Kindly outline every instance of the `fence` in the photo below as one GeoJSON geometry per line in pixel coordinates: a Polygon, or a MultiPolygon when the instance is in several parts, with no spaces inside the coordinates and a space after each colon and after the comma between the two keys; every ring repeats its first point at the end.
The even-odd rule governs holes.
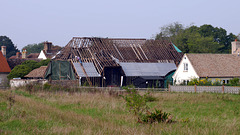
{"type": "Polygon", "coordinates": [[[222,93],[229,93],[236,94],[240,94],[240,87],[234,86],[223,86],[225,85],[221,86],[196,86],[198,85],[192,86],[175,86],[169,85],[169,89],[168,90],[172,92],[198,92],[196,93],[205,92],[222,93]]]}

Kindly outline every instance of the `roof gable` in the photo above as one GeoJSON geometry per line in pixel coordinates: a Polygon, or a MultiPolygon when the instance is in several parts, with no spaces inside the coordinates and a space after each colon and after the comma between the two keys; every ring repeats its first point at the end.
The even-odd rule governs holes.
{"type": "Polygon", "coordinates": [[[4,72],[8,73],[12,71],[11,70],[8,64],[6,59],[3,55],[1,51],[0,52],[0,72],[4,72]]]}

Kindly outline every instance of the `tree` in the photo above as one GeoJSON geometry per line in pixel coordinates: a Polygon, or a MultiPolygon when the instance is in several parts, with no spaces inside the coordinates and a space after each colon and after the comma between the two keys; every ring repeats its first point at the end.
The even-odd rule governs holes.
{"type": "Polygon", "coordinates": [[[7,77],[9,80],[15,78],[19,77],[21,78],[28,74],[30,72],[34,69],[38,68],[42,66],[47,66],[50,61],[50,59],[45,59],[47,60],[43,60],[39,62],[38,62],[31,60],[24,61],[21,65],[19,65],[15,66],[8,76],[7,77]]]}
{"type": "Polygon", "coordinates": [[[31,70],[31,68],[26,65],[19,65],[15,66],[13,70],[12,69],[10,73],[7,77],[9,80],[17,77],[23,77],[28,74],[31,70]]]}
{"type": "Polygon", "coordinates": [[[231,48],[231,43],[235,38],[236,40],[236,36],[231,33],[228,36],[226,30],[222,28],[214,27],[212,25],[208,25],[206,24],[199,27],[195,26],[183,27],[184,26],[178,23],[172,23],[174,24],[167,25],[161,28],[161,29],[160,33],[156,35],[155,39],[160,39],[166,37],[167,37],[181,50],[185,53],[229,53],[231,48]]]}
{"type": "Polygon", "coordinates": [[[168,37],[172,38],[179,34],[181,32],[185,29],[183,25],[177,22],[175,22],[164,26],[160,28],[161,32],[160,33],[156,35],[156,39],[160,39],[168,37]]]}
{"type": "Polygon", "coordinates": [[[6,36],[0,36],[0,46],[6,46],[6,57],[8,58],[14,55],[16,55],[16,52],[20,52],[19,51],[16,47],[15,45],[14,47],[13,41],[12,43],[11,39],[6,36]]]}
{"type": "Polygon", "coordinates": [[[41,51],[42,49],[43,51],[44,46],[44,42],[40,42],[42,43],[34,44],[30,44],[22,48],[25,49],[26,49],[28,54],[33,53],[40,53],[41,51]]]}

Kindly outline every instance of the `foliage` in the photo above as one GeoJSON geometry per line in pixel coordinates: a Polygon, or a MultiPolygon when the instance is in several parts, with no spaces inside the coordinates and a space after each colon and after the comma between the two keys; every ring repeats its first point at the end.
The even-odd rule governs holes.
{"type": "Polygon", "coordinates": [[[39,68],[41,66],[47,66],[47,65],[50,61],[50,59],[45,59],[47,60],[43,60],[39,62],[38,62],[31,60],[24,61],[21,65],[18,65],[13,68],[10,73],[7,77],[9,80],[11,79],[20,77],[21,78],[28,74],[30,72],[34,69],[39,68]]]}
{"type": "Polygon", "coordinates": [[[14,47],[14,45],[10,38],[6,36],[0,36],[0,48],[2,46],[6,46],[6,57],[8,58],[14,55],[16,55],[16,52],[20,52],[19,51],[15,45],[14,47]]]}
{"type": "Polygon", "coordinates": [[[41,51],[42,49],[43,51],[44,46],[44,42],[40,42],[42,43],[34,44],[29,44],[26,46],[22,48],[25,49],[26,49],[28,54],[33,53],[40,53],[41,51]]]}
{"type": "Polygon", "coordinates": [[[123,96],[123,97],[126,102],[126,104],[130,111],[132,112],[140,118],[141,115],[145,112],[146,112],[149,107],[148,107],[146,103],[146,98],[144,97],[146,97],[148,93],[146,93],[146,94],[142,96],[138,93],[136,89],[132,88],[131,89],[127,88],[126,89],[126,90],[128,94],[125,96],[123,96]]]}
{"type": "Polygon", "coordinates": [[[231,33],[228,36],[226,30],[222,28],[214,27],[210,25],[206,25],[206,24],[199,27],[193,25],[191,26],[185,27],[181,24],[175,22],[175,23],[170,24],[162,27],[160,33],[156,35],[155,39],[160,39],[166,37],[170,38],[170,39],[179,49],[185,53],[229,53],[231,48],[231,42],[235,40],[236,36],[235,35],[231,33]]]}
{"type": "MultiPolygon", "coordinates": [[[[223,85],[222,83],[223,82],[219,79],[215,79],[215,81],[213,82],[207,78],[206,79],[202,79],[194,78],[193,79],[192,78],[188,84],[188,85],[192,86],[190,85],[206,86],[219,86],[223,85]]],[[[229,84],[224,84],[225,85],[230,86],[238,86],[240,85],[239,78],[234,78],[229,80],[229,84]]]]}
{"type": "Polygon", "coordinates": [[[230,80],[229,79],[229,84],[232,86],[239,86],[240,85],[239,78],[234,78],[230,80]]]}
{"type": "Polygon", "coordinates": [[[155,112],[147,112],[147,114],[142,117],[142,121],[145,123],[149,123],[160,122],[165,122],[169,123],[167,122],[172,122],[172,117],[170,113],[163,112],[160,110],[155,109],[155,112]]]}
{"type": "Polygon", "coordinates": [[[39,62],[37,62],[33,60],[28,60],[24,61],[21,65],[25,65],[29,67],[30,69],[31,67],[31,70],[35,69],[39,67],[37,64],[39,62]]]}
{"type": "Polygon", "coordinates": [[[14,67],[11,71],[7,77],[9,80],[15,78],[19,77],[23,77],[29,73],[32,69],[26,65],[18,65],[14,67]]]}
{"type": "Polygon", "coordinates": [[[150,108],[147,104],[147,102],[152,101],[156,101],[156,99],[151,96],[150,97],[150,92],[146,92],[144,95],[140,95],[136,89],[134,88],[128,89],[130,88],[126,88],[127,94],[128,95],[124,96],[123,97],[126,102],[126,104],[130,111],[132,112],[137,116],[139,124],[140,123],[151,123],[149,124],[156,122],[171,122],[172,116],[171,118],[170,113],[167,113],[163,112],[160,110],[155,109],[155,112],[150,112],[149,109],[150,108]]]}

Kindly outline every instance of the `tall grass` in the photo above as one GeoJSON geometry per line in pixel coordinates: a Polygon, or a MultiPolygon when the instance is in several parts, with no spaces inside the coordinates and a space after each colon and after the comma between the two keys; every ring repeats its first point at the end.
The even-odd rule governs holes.
{"type": "Polygon", "coordinates": [[[202,93],[198,94],[184,93],[169,93],[165,92],[159,93],[152,93],[152,96],[156,97],[158,100],[148,103],[151,108],[154,108],[169,112],[173,115],[173,119],[177,122],[169,124],[164,123],[152,124],[138,124],[134,115],[127,110],[124,100],[116,94],[109,94],[112,92],[90,92],[86,91],[82,92],[55,92],[39,91],[31,92],[19,89],[18,90],[8,91],[0,91],[0,134],[240,134],[240,95],[202,93]],[[14,102],[10,101],[8,97],[13,97],[14,102]]]}

